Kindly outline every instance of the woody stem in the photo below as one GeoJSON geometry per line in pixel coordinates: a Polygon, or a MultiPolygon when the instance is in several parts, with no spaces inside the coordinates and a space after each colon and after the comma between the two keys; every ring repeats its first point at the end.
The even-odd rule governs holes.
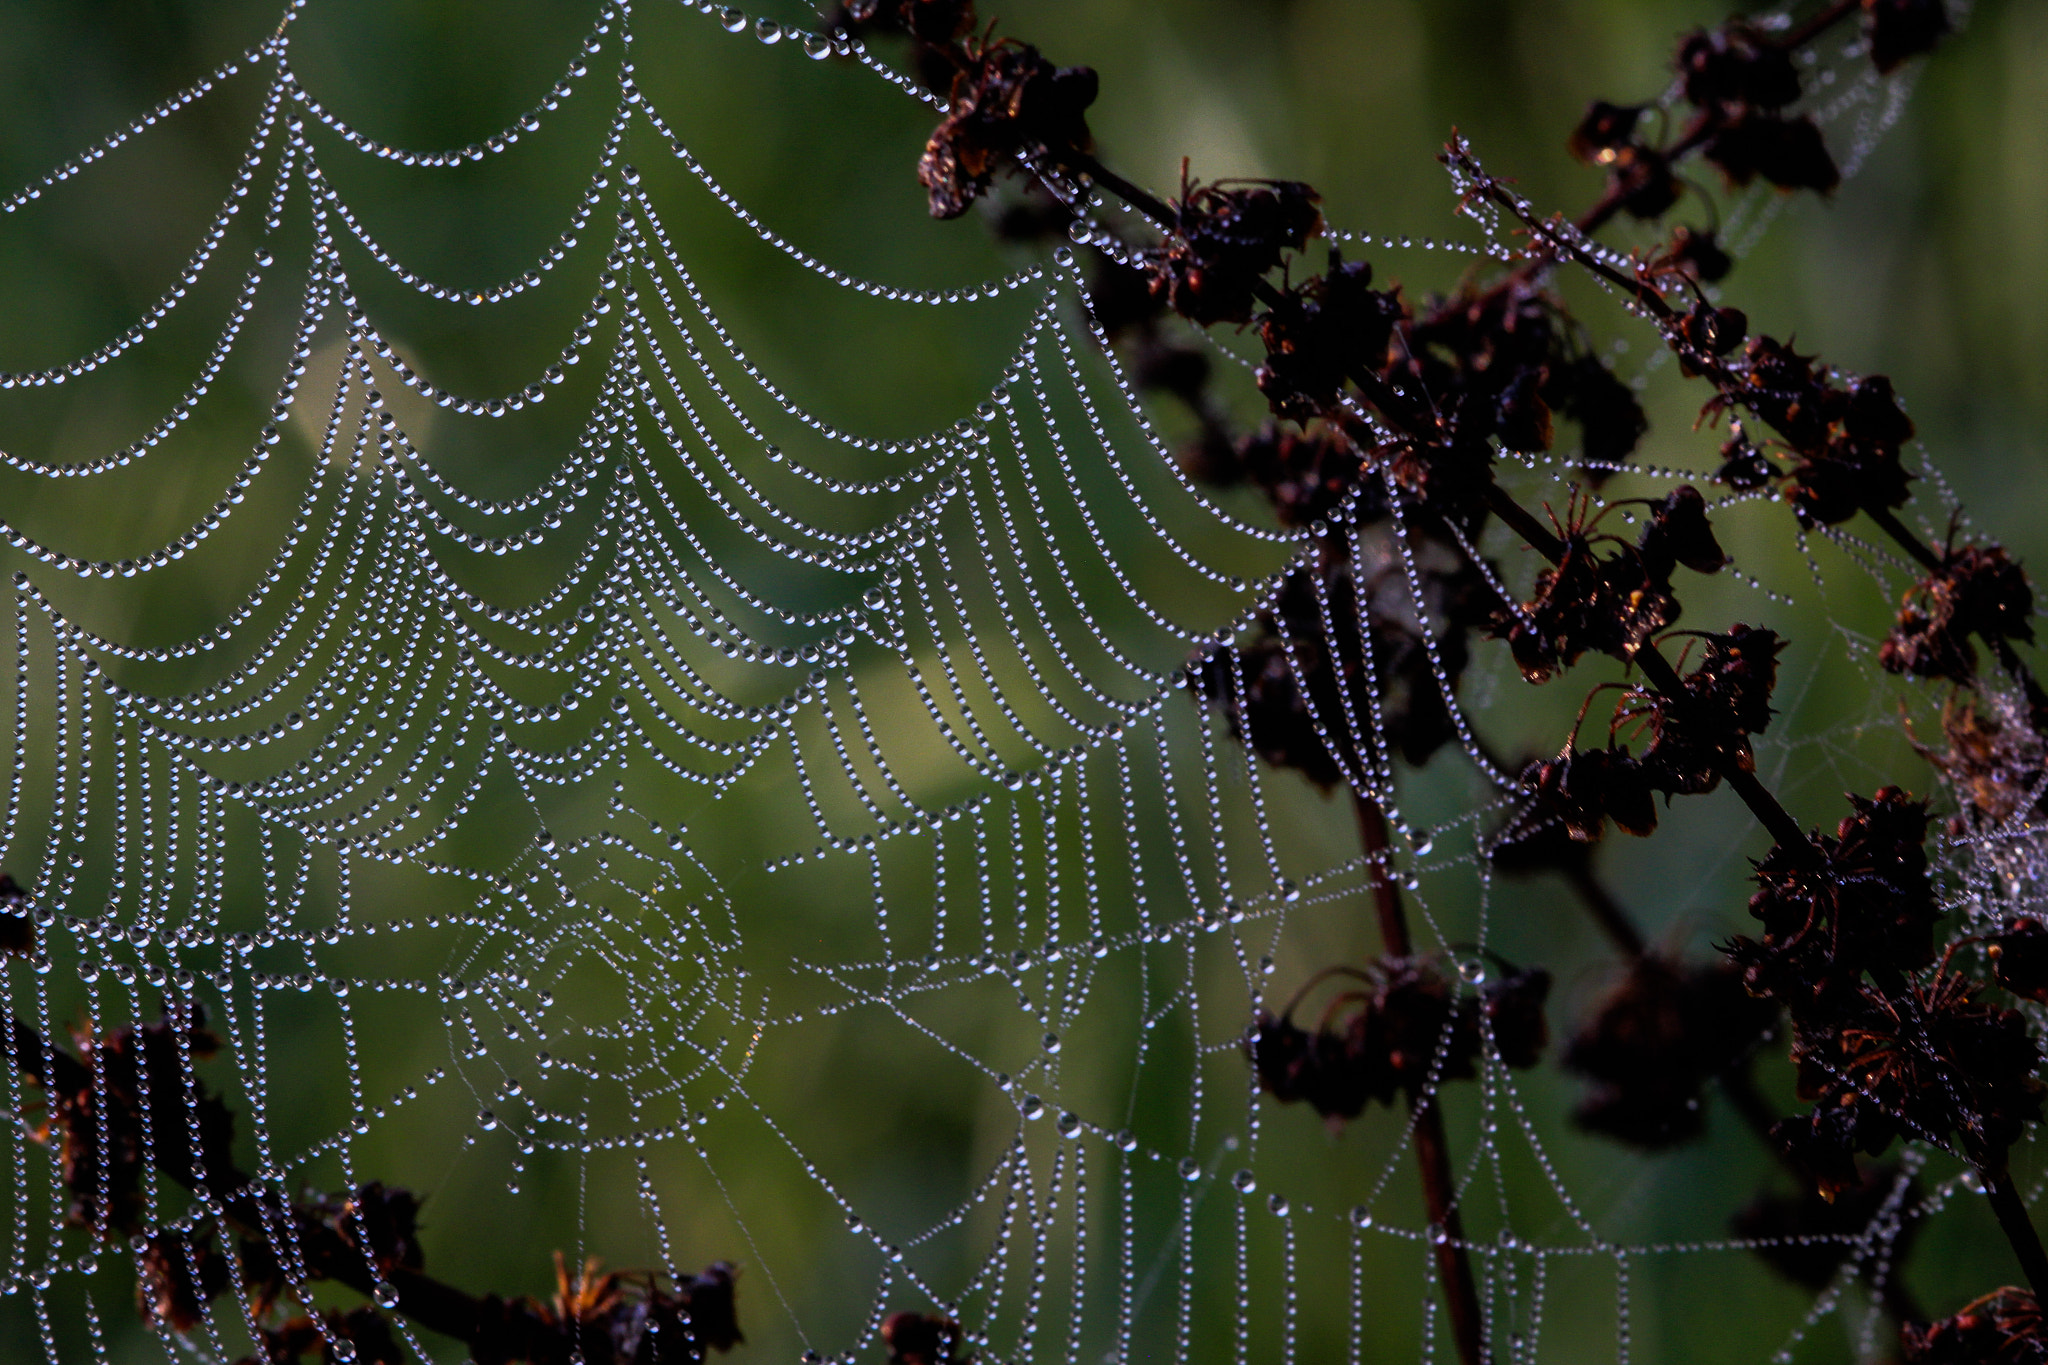
{"type": "Polygon", "coordinates": [[[1988,1201],[2001,1229],[2009,1242],[2037,1299],[2048,1303],[2048,1254],[2013,1181],[2008,1166],[2002,1161],[1995,1166],[1987,1162],[1978,1168],[1988,1201]]]}
{"type": "MultiPolygon", "coordinates": [[[[1431,1225],[1442,1234],[1433,1247],[1439,1276],[1443,1284],[1460,1365],[1486,1365],[1488,1360],[1480,1301],[1464,1238],[1441,1108],[1435,1096],[1410,1093],[1412,1143],[1431,1225]]],[[[1413,943],[1399,891],[1391,876],[1387,822],[1382,807],[1372,797],[1353,789],[1353,804],[1368,865],[1368,878],[1385,952],[1396,958],[1413,956],[1413,943]]]]}

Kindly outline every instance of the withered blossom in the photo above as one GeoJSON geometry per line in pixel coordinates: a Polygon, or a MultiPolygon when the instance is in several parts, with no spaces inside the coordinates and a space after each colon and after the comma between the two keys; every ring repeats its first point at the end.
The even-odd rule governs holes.
{"type": "Polygon", "coordinates": [[[1573,1113],[1583,1127],[1637,1147],[1656,1151],[1689,1141],[1705,1130],[1707,1086],[1747,1061],[1779,1021],[1779,1007],[1745,992],[1738,972],[1725,962],[1684,964],[1655,952],[1637,957],[1566,1044],[1563,1065],[1593,1082],[1573,1113]]]}
{"type": "Polygon", "coordinates": [[[1968,545],[1949,549],[1934,568],[1908,591],[1892,629],[1880,649],[1880,664],[1889,671],[1968,682],[1975,676],[1977,653],[1969,638],[1973,634],[1992,642],[2008,638],[2032,642],[2033,591],[2022,568],[2001,547],[1968,545]]]}
{"type": "Polygon", "coordinates": [[[2048,1326],[2035,1295],[2027,1289],[2004,1287],[1982,1296],[1948,1318],[1933,1323],[1905,1325],[1900,1335],[1905,1365],[2041,1365],[2048,1360],[2048,1326]]]}
{"type": "Polygon", "coordinates": [[[963,1352],[964,1334],[959,1323],[951,1318],[900,1311],[883,1322],[881,1335],[888,1354],[888,1365],[966,1365],[974,1358],[971,1352],[963,1352]]]}
{"type": "Polygon", "coordinates": [[[1486,982],[1476,995],[1459,995],[1452,974],[1436,960],[1386,957],[1367,970],[1335,968],[1312,979],[1341,978],[1354,984],[1328,1001],[1313,1033],[1292,1021],[1292,1005],[1278,1016],[1259,1010],[1246,1044],[1260,1086],[1282,1103],[1305,1102],[1334,1125],[1359,1115],[1369,1103],[1389,1104],[1400,1095],[1415,1096],[1434,1081],[1468,1079],[1476,1074],[1483,1017],[1505,1063],[1519,1068],[1535,1064],[1548,1038],[1542,1007],[1550,986],[1549,974],[1538,969],[1510,969],[1486,982]]]}
{"type": "Polygon", "coordinates": [[[1056,158],[1085,153],[1093,146],[1084,115],[1099,93],[1096,72],[1086,67],[1057,68],[1030,45],[1006,39],[987,44],[971,43],[962,49],[965,61],[953,79],[947,116],[930,137],[918,168],[919,180],[928,190],[931,216],[943,219],[958,217],[991,187],[995,174],[1015,164],[1020,156],[1042,152],[1056,158]]]}
{"type": "Polygon", "coordinates": [[[1795,1014],[1793,1059],[1799,1068],[1800,1096],[1814,1105],[1811,1115],[1781,1120],[1772,1133],[1823,1198],[1831,1199],[1858,1183],[1855,1154],[1879,1155],[1899,1137],[1955,1144],[1973,1165],[2002,1170],[2008,1150],[2041,1114],[2040,1050],[2022,1014],[1981,1000],[1981,985],[1959,973],[1942,970],[1894,995],[1865,984],[1847,998],[1832,999],[1826,1014],[1795,1014]]]}
{"type": "Polygon", "coordinates": [[[1264,277],[1323,230],[1318,197],[1305,183],[1278,181],[1202,185],[1190,182],[1170,206],[1172,237],[1149,257],[1151,287],[1179,315],[1199,325],[1250,322],[1264,277]]]}
{"type": "Polygon", "coordinates": [[[1743,968],[1751,991],[1782,1001],[1800,1019],[1820,1007],[1856,1006],[1865,971],[1894,977],[1922,969],[1934,961],[1933,930],[1941,912],[1930,881],[1925,840],[1928,817],[1927,802],[1913,800],[1897,787],[1884,787],[1871,798],[1850,795],[1853,813],[1841,820],[1834,836],[1817,836],[1809,843],[1812,853],[1775,846],[1756,866],[1757,891],[1750,896],[1749,913],[1763,924],[1762,939],[1737,937],[1726,950],[1743,968]]]}

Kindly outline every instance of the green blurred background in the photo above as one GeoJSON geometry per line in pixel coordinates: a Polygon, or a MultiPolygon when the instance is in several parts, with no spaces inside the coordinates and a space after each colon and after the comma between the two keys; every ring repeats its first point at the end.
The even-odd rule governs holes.
{"type": "MultiPolygon", "coordinates": [[[[1105,158],[1137,181],[1169,188],[1185,155],[1197,176],[1274,176],[1313,182],[1333,225],[1376,237],[1463,237],[1435,152],[1453,125],[1540,205],[1574,209],[1599,193],[1595,173],[1571,164],[1563,138],[1588,100],[1659,93],[1675,38],[1724,10],[1682,0],[1016,0],[997,11],[1002,29],[1102,72],[1093,123],[1105,158]]],[[[1921,71],[1898,124],[1831,202],[1791,201],[1726,286],[1760,328],[1858,372],[1890,373],[1928,449],[1978,525],[2034,563],[2048,553],[2039,517],[2048,451],[2048,9],[1990,2],[1921,71]]],[[[657,1146],[644,1169],[660,1194],[665,1250],[642,1206],[640,1175],[627,1152],[590,1161],[530,1159],[508,1194],[509,1150],[469,1140],[484,1092],[433,1086],[403,1117],[378,1123],[352,1147],[355,1175],[429,1191],[429,1266],[473,1290],[544,1292],[554,1248],[690,1268],[724,1256],[743,1265],[747,1359],[844,1349],[860,1332],[888,1261],[740,1110],[710,1109],[705,1162],[677,1142],[657,1146]]],[[[965,286],[1026,263],[979,224],[927,220],[913,165],[933,115],[857,69],[729,37],[699,16],[653,4],[635,15],[638,82],[708,169],[766,224],[830,264],[891,285],[965,286]]],[[[705,196],[642,129],[627,158],[734,338],[796,399],[874,437],[905,437],[971,410],[1015,346],[1029,303],[1019,294],[964,308],[884,307],[794,272],[705,196]]],[[[813,1018],[769,1033],[745,1091],[885,1241],[923,1230],[972,1188],[1020,1129],[1010,1097],[883,1010],[813,1018]]],[[[0,225],[0,371],[48,366],[104,344],[138,317],[176,275],[238,164],[259,84],[243,77],[0,225]]],[[[1132,1281],[1148,1286],[1133,1335],[1133,1358],[1172,1356],[1180,1185],[1166,1169],[1184,1152],[1220,1176],[1204,1190],[1189,1242],[1197,1250],[1189,1319],[1208,1359],[1233,1351],[1236,1202],[1220,1179],[1244,1130],[1244,1065],[1229,1041],[1245,1003],[1229,962],[1202,957],[1199,1044],[1172,1020],[1141,1068],[1129,1013],[1097,1008],[1069,1035],[1060,1062],[1061,1097],[1105,1132],[1127,1122],[1160,1155],[1133,1184],[1132,1281]]],[[[777,1015],[838,997],[794,962],[851,963],[875,956],[866,871],[858,860],[766,877],[760,863],[808,846],[788,772],[773,771],[718,807],[637,769],[624,795],[668,826],[684,824],[735,900],[738,931],[722,946],[666,900],[670,939],[642,927],[614,949],[615,972],[563,977],[561,998],[582,1021],[651,1009],[702,979],[772,995],[777,1015]]],[[[365,134],[405,147],[458,148],[524,113],[575,52],[595,10],[589,4],[314,3],[295,24],[294,62],[303,84],[365,134]]],[[[1817,581],[1772,508],[1729,519],[1740,563],[1791,601],[1764,601],[1732,581],[1688,595],[1695,624],[1760,612],[1793,640],[1780,731],[1764,758],[1776,785],[1803,820],[1832,823],[1844,788],[1928,784],[1867,665],[1885,595],[1823,546],[1817,581]]],[[[0,191],[12,192],[276,28],[275,7],[0,3],[0,191]]],[[[421,274],[476,289],[523,270],[562,228],[595,163],[616,51],[593,60],[577,96],[511,154],[444,171],[371,162],[314,129],[334,187],[400,259],[421,274]]],[[[270,401],[293,287],[176,445],[131,471],[55,482],[0,470],[9,524],[88,559],[116,558],[158,545],[219,498],[270,401]]],[[[1303,1113],[1267,1108],[1246,1246],[1257,1353],[1277,1356],[1285,1317],[1279,1222],[1263,1215],[1265,1191],[1284,1188],[1302,1212],[1295,1250],[1300,1359],[1344,1352],[1354,1240],[1334,1216],[1370,1189],[1400,1149],[1398,1123],[1379,1113],[1338,1138],[1303,1113]]],[[[1526,1083],[1527,1111],[1576,1205],[1617,1246],[1710,1241],[1775,1168],[1718,1110],[1707,1141],[1656,1160],[1578,1135],[1565,1120],[1576,1086],[1546,1071],[1526,1083]]],[[[492,310],[421,298],[348,254],[366,308],[435,383],[494,394],[526,383],[548,362],[595,288],[606,213],[545,287],[492,310]]],[[[247,593],[278,546],[313,456],[298,434],[207,552],[130,584],[84,584],[7,553],[76,618],[129,643],[171,643],[216,621],[247,593]]],[[[1629,1258],[1630,1359],[1697,1362],[1764,1358],[1793,1336],[1813,1296],[1777,1281],[1742,1252],[1629,1258]]],[[[186,383],[230,296],[240,265],[211,271],[149,346],[66,392],[0,393],[0,445],[39,460],[75,460],[135,438],[186,383]]],[[[1701,948],[1738,926],[1746,858],[1762,852],[1748,818],[1724,794],[1649,841],[1609,849],[1604,873],[1666,941],[1701,948]]],[[[400,408],[416,439],[461,484],[487,498],[527,491],[544,477],[589,406],[587,364],[555,403],[501,425],[400,408]]],[[[664,1121],[614,1095],[535,1081],[526,1052],[466,1071],[434,1009],[356,995],[371,1099],[445,1066],[469,1073],[526,1064],[532,1103],[582,1108],[601,1132],[664,1121]]],[[[284,1150],[316,1142],[350,1114],[332,1002],[285,1000],[270,1020],[270,1108],[284,1150]]],[[[1558,972],[1558,1029],[1597,992],[1611,968],[1564,898],[1546,883],[1499,883],[1487,911],[1491,941],[1558,972]]],[[[1606,1359],[1617,1347],[1617,1261],[1610,1254],[1545,1261],[1541,1360],[1606,1359]]],[[[2010,1274],[1980,1208],[1947,1208],[1925,1231],[1904,1274],[1935,1311],[1947,1311],[2010,1274]]],[[[1358,1241],[1369,1360],[1415,1356],[1425,1257],[1411,1241],[1378,1234],[1358,1241]]],[[[934,993],[915,1016],[940,1039],[1020,1070],[1039,1049],[998,978],[934,993]]],[[[1480,726],[1503,749],[1553,747],[1582,693],[1522,691],[1499,667],[1480,667],[1467,692],[1480,726]]],[[[507,949],[462,929],[349,941],[322,964],[331,972],[428,977],[507,949]]],[[[54,1291],[60,1359],[87,1359],[89,1292],[120,1360],[152,1357],[127,1307],[126,1265],[62,1278],[54,1291]]],[[[1095,1358],[1109,1348],[1122,1219],[1109,1148],[1090,1149],[1088,1336],[1071,1348],[1095,1358]]],[[[1507,1219],[1525,1243],[1584,1247],[1527,1146],[1504,1141],[1499,1179],[1510,1194],[1472,1214],[1476,1237],[1507,1219]]],[[[1272,982],[1281,994],[1330,960],[1358,960],[1376,949],[1355,897],[1289,919],[1272,982]]],[[[1289,868],[1321,868],[1352,854],[1347,813],[1308,790],[1275,781],[1289,868]]],[[[1664,366],[1651,374],[1645,464],[1710,468],[1717,437],[1688,430],[1696,401],[1664,366]]],[[[457,913],[476,889],[453,879],[367,869],[356,889],[370,920],[457,913]]],[[[534,816],[491,787],[458,858],[506,866],[531,837],[534,816]]],[[[994,1235],[986,1211],[911,1253],[942,1297],[957,1288],[994,1235]]],[[[1454,942],[1480,916],[1471,868],[1446,848],[1421,891],[1454,942]]],[[[1425,823],[1450,822],[1481,798],[1447,758],[1412,785],[1409,807],[1425,823]]],[[[930,912],[928,854],[886,862],[895,932],[912,941],[930,912]]],[[[570,838],[612,827],[608,782],[550,796],[546,827],[570,838]]],[[[1410,250],[1373,254],[1382,277],[1442,289],[1464,258],[1410,250]]],[[[537,568],[464,568],[465,582],[518,602],[570,551],[537,568]]],[[[1853,1359],[1858,1316],[1825,1322],[1797,1349],[1798,1360],[1853,1359]]],[[[1380,1223],[1413,1231],[1422,1221],[1411,1172],[1396,1162],[1380,1223]]],[[[204,686],[220,661],[122,674],[162,692],[204,686]]],[[[673,1022],[743,1047],[753,1005],[673,1022]]],[[[1138,950],[1117,954],[1093,987],[1099,1001],[1138,991],[1138,950]]],[[[260,918],[261,887],[245,864],[232,875],[223,920],[260,918]]],[[[7,1359],[32,1359],[37,1327],[19,1295],[7,1304],[7,1359]]],[[[830,605],[843,589],[793,573],[773,582],[786,604],[830,605]]],[[[1615,311],[1583,299],[1597,334],[1630,340],[1639,358],[1654,349],[1615,311]]],[[[1015,1337],[1029,1281],[1021,1260],[1001,1314],[998,1353],[1015,1337]]],[[[1064,1300],[1037,1307],[1044,1355],[1067,1349],[1064,1300]]],[[[1454,1142],[1462,1156],[1481,1121],[1465,1093],[1451,1098],[1454,1142]]],[[[714,1075],[679,1086],[685,1108],[707,1109],[725,1092],[714,1075]]],[[[330,1156],[294,1176],[333,1187],[345,1174],[330,1156]]],[[[224,1061],[208,1075],[240,1108],[248,1102],[224,1061]]],[[[952,801],[972,793],[934,764],[929,784],[952,801]]],[[[1019,892],[1018,942],[1046,909],[1019,892]]],[[[747,676],[732,685],[766,702],[784,685],[747,676]]],[[[18,835],[11,867],[24,876],[39,840],[18,835]]],[[[26,1206],[46,1225],[41,1158],[26,1206]]],[[[609,933],[577,911],[555,914],[577,934],[609,933]]],[[[928,1307],[898,1283],[881,1307],[928,1307]]],[[[55,986],[58,1017],[79,1007],[75,986],[55,986]]],[[[1221,597],[1197,599],[1190,613],[1221,621],[1221,597]]],[[[231,1313],[208,1349],[232,1356],[231,1313]]],[[[756,9],[796,27],[801,6],[756,9]]]]}

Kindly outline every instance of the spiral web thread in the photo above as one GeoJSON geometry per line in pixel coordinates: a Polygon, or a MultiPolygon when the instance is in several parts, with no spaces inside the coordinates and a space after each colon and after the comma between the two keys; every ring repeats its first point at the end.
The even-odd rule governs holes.
{"type": "MultiPolygon", "coordinates": [[[[1339,525],[1283,534],[1229,512],[1186,479],[1094,323],[1071,250],[968,289],[912,290],[855,278],[780,236],[717,185],[635,83],[625,0],[604,8],[558,85],[502,133],[455,152],[392,148],[331,113],[292,73],[293,9],[273,36],[0,205],[24,214],[118,147],[234,82],[266,91],[237,179],[175,285],[126,333],[81,359],[0,380],[14,391],[77,383],[144,342],[211,270],[245,280],[191,386],[140,440],[67,466],[6,452],[18,474],[88,481],[152,460],[199,408],[264,299],[299,298],[272,414],[213,508],[168,542],[118,561],[89,561],[7,527],[28,567],[15,580],[6,866],[28,884],[39,944],[5,969],[7,1006],[51,1039],[157,1018],[163,1000],[201,1003],[227,1056],[184,1071],[226,1091],[261,1179],[288,1193],[373,1179],[356,1147],[380,1130],[486,1163],[513,1190],[546,1162],[629,1184],[670,1275],[723,1255],[743,1262],[748,1333],[822,1355],[872,1354],[889,1311],[947,1311],[988,1358],[1296,1358],[1301,1317],[1340,1304],[1353,1360],[1390,1349],[1371,1321],[1430,1292],[1432,1232],[1407,1210],[1404,1132],[1352,1137],[1350,1189],[1298,1194],[1268,1130],[1299,1121],[1254,1093],[1240,1050],[1291,929],[1357,911],[1376,870],[1405,885],[1428,951],[1454,951],[1476,985],[1500,898],[1473,849],[1514,807],[1501,790],[1426,828],[1404,810],[1391,754],[1374,745],[1352,777],[1409,837],[1379,868],[1300,837],[1261,766],[1182,693],[1188,654],[1245,626],[1321,534],[1415,582],[1409,545],[1339,525]],[[766,247],[844,288],[908,308],[964,308],[1013,294],[1034,302],[1009,361],[972,414],[915,440],[875,441],[810,414],[754,365],[719,320],[623,151],[630,136],[675,158],[766,247]],[[955,1068],[1011,1128],[942,1212],[918,1224],[858,1202],[859,1174],[811,1158],[801,1093],[753,1083],[764,1058],[841,1015],[879,1021],[928,1065],[955,1068]],[[382,247],[325,171],[350,153],[436,170],[505,152],[570,98],[616,101],[597,164],[557,243],[516,279],[468,292],[414,274],[382,247]],[[591,250],[606,251],[604,285],[546,373],[507,395],[463,396],[416,373],[355,292],[359,269],[488,313],[591,250]],[[313,454],[269,568],[215,627],[173,647],[144,646],[88,627],[78,583],[144,578],[205,549],[296,442],[313,454]],[[862,1277],[859,1311],[810,1322],[738,1194],[724,1243],[678,1245],[667,1182],[684,1166],[716,1190],[731,1151],[773,1148],[862,1277]],[[439,469],[400,411],[505,419],[599,373],[580,437],[540,487],[494,503],[439,469]],[[715,826],[721,801],[774,779],[788,796],[768,885],[836,886],[866,946],[821,956],[778,940],[773,907],[730,897],[715,826]],[[463,585],[473,564],[567,541],[576,547],[552,588],[497,602],[463,585]],[[342,1114],[316,1141],[283,1144],[274,1091],[311,1086],[342,1114]],[[376,976],[380,944],[445,944],[446,970],[427,980],[376,976]],[[399,1075],[378,1054],[401,1028],[444,1036],[448,1062],[399,1075]],[[498,862],[462,852],[472,826],[504,827],[507,790],[532,817],[498,862]],[[565,981],[605,971],[622,997],[610,1023],[579,1018],[565,981]],[[231,228],[267,239],[297,215],[310,248],[231,259],[231,228]],[[1080,1043],[1120,1057],[1122,1087],[1068,1086],[1080,1043]],[[324,1032],[325,1056],[274,1056],[267,1038],[281,1016],[324,1032]],[[1438,918],[1433,899],[1446,887],[1479,903],[1475,932],[1438,918]],[[1182,1090],[1169,1123],[1138,1097],[1159,1076],[1182,1090]],[[406,918],[405,886],[468,910],[406,918]],[[213,666],[208,685],[150,686],[196,660],[213,666]],[[751,585],[764,561],[789,595],[751,585]]],[[[1476,1087],[1450,1099],[1468,1237],[1502,1360],[1543,1359],[1554,1284],[1600,1266],[1612,1348],[1629,1358],[1633,1286],[1653,1261],[1742,1256],[1732,1241],[1619,1239],[1552,1163],[1552,1135],[1490,1048],[1476,1087]],[[1509,1191],[1533,1167],[1544,1198],[1509,1191]]],[[[33,1095],[12,1070],[6,1287],[54,1362],[103,1357],[126,1290],[67,1212],[58,1158],[35,1140],[33,1095]]],[[[1877,1309],[1862,1306],[1900,1225],[1957,1196],[1960,1177],[1872,1224],[1839,1282],[1786,1325],[1788,1353],[1831,1315],[1872,1352],[1877,1309]]],[[[1904,85],[1862,76],[1828,89],[1829,120],[1854,129],[1850,169],[1897,115],[1904,85]]],[[[705,44],[778,42],[793,63],[836,55],[826,39],[727,9],[688,6],[705,44]]],[[[248,1321],[231,1293],[166,1354],[225,1361],[246,1351],[248,1321]]],[[[1848,784],[1866,776],[1846,734],[1767,748],[1763,767],[1817,761],[1848,784]]],[[[144,1225],[203,1229],[218,1213],[146,1171],[144,1225]]],[[[1959,905],[2024,900],[2029,877],[1955,874],[1959,905]]],[[[1839,548],[1895,592],[1913,575],[1888,551],[1835,531],[1839,548]]],[[[1435,1307],[1411,1318],[1395,1358],[1446,1355],[1435,1307]]],[[[1729,240],[1762,228],[1775,201],[1759,194],[1732,210],[1729,240]]],[[[1372,737],[1377,697],[1346,695],[1345,731],[1372,737]]],[[[1499,229],[1436,249],[1510,258],[1499,229]]],[[[839,51],[921,99],[884,61],[842,43],[839,51]]],[[[617,1255],[586,1214],[575,1251],[617,1255]]],[[[1874,641],[1842,631],[1839,646],[1869,672],[1874,641]]],[[[1758,613],[1784,601],[1752,581],[1758,613]]]]}

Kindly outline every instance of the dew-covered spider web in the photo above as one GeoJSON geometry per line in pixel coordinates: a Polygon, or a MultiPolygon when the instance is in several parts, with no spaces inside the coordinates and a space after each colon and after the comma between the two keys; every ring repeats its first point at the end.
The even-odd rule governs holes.
{"type": "MultiPolygon", "coordinates": [[[[1391,877],[1407,899],[1419,953],[1450,963],[1467,994],[1520,963],[1553,972],[1552,1034],[1615,976],[1614,957],[1557,886],[1496,874],[1480,851],[1517,810],[1521,759],[1560,743],[1585,692],[1529,689],[1488,643],[1449,697],[1459,740],[1426,771],[1401,766],[1368,688],[1317,723],[1365,738],[1349,780],[1389,813],[1392,849],[1363,853],[1348,802],[1262,764],[1188,688],[1189,658],[1244,632],[1324,538],[1339,538],[1393,612],[1433,642],[1422,560],[1403,520],[1280,530],[1255,502],[1197,483],[1094,315],[1075,249],[1019,252],[973,283],[945,256],[927,280],[863,277],[860,215],[812,233],[755,215],[742,181],[829,173],[789,146],[723,167],[695,148],[795,82],[892,113],[905,201],[930,102],[890,52],[818,36],[815,15],[616,0],[500,130],[444,151],[386,142],[376,101],[335,76],[348,7],[294,5],[246,52],[0,202],[10,233],[82,194],[141,215],[189,210],[200,176],[149,158],[177,120],[242,120],[247,142],[146,308],[70,354],[49,353],[33,314],[10,317],[0,401],[13,581],[4,867],[22,886],[34,939],[0,973],[11,1014],[51,1044],[203,1017],[152,1082],[221,1096],[239,1171],[289,1201],[381,1184],[421,1191],[426,1271],[475,1295],[552,1293],[553,1254],[686,1280],[729,1261],[751,1356],[883,1359],[882,1323],[900,1311],[954,1317],[982,1360],[1454,1360],[1407,1108],[1378,1106],[1337,1129],[1257,1091],[1245,1031],[1325,968],[1378,955],[1368,884],[1391,877]],[[586,142],[553,205],[558,234],[497,275],[422,226],[567,125],[586,142]]],[[[1776,1167],[1718,1098],[1704,1146],[1645,1159],[1574,1128],[1569,1075],[1509,1069],[1489,1034],[1468,1078],[1435,1085],[1495,1360],[1681,1359],[1689,1335],[1718,1332],[1734,1357],[1878,1358],[1892,1246],[1968,1193],[1960,1162],[1918,1146],[1825,1288],[1784,1284],[1730,1228],[1729,1194],[1769,1185],[1776,1167]]],[[[198,1135],[146,1133],[128,1236],[104,1236],[122,1167],[102,1153],[96,1225],[15,1030],[1,1218],[9,1360],[241,1359],[271,1306],[228,1288],[179,1332],[138,1326],[132,1279],[165,1229],[240,1265],[223,1190],[198,1194],[153,1153],[198,1135]]],[[[1911,564],[1850,527],[1794,542],[1784,508],[1759,492],[1714,503],[1733,569],[1688,597],[1689,622],[1773,621],[1794,637],[1758,767],[1803,818],[1820,821],[1913,761],[1874,652],[1911,564]]],[[[1759,835],[1731,798],[1613,856],[1660,941],[1699,948],[1730,933],[1759,835]]],[[[1908,85],[1834,55],[1814,105],[1849,172],[1897,117],[1908,85]]],[[[1445,275],[1523,250],[1510,225],[1468,219],[1429,244],[1333,231],[1349,250],[1445,275]]],[[[1954,905],[2024,903],[2036,866],[1951,855],[1942,872],[1954,905]]],[[[1706,440],[1689,466],[1677,439],[1604,490],[1616,502],[1704,478],[1706,440]]],[[[1510,474],[1528,504],[1563,507],[1574,451],[1510,474]]],[[[1724,240],[1753,241],[1780,202],[1765,190],[1724,204],[1724,240]]],[[[462,1360],[462,1348],[392,1312],[393,1330],[420,1360],[462,1360]]],[[[364,1300],[286,1269],[291,1312],[364,1300]]],[[[1931,463],[1913,513],[1938,541],[1951,511],[1931,463]]],[[[1226,330],[1208,343],[1227,384],[1250,351],[1226,330]]],[[[1519,596],[1534,564],[1489,544],[1519,596]]]]}

